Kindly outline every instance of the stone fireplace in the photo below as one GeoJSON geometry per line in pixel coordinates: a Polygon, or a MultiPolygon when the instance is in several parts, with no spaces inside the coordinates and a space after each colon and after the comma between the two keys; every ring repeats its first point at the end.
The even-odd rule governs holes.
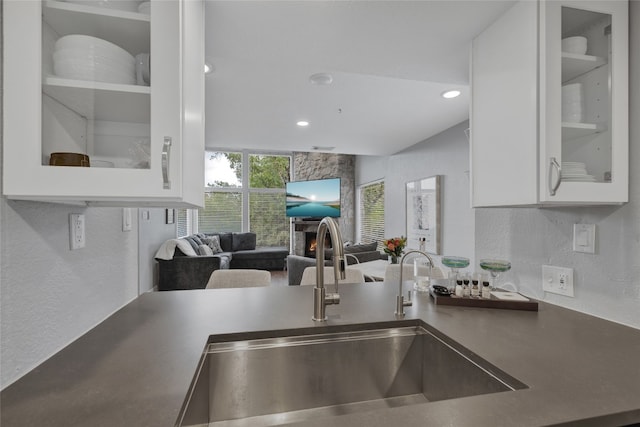
{"type": "MultiPolygon", "coordinates": [[[[341,216],[336,219],[344,242],[355,240],[355,156],[351,155],[313,152],[295,152],[294,157],[294,180],[309,180],[331,178],[341,178],[341,216]]],[[[294,218],[293,251],[296,255],[309,256],[307,252],[307,233],[316,233],[320,221],[306,221],[294,218]]]]}
{"type": "MultiPolygon", "coordinates": [[[[304,232],[305,245],[304,256],[309,257],[314,257],[314,259],[316,255],[317,241],[317,232],[310,232],[306,231],[308,232],[304,232]]],[[[326,233],[324,241],[324,248],[327,249],[332,247],[332,245],[329,233],[326,233]]]]}

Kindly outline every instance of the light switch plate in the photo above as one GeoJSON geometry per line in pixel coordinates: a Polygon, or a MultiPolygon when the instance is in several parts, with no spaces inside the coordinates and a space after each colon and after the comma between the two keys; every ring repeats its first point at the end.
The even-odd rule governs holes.
{"type": "Polygon", "coordinates": [[[573,281],[573,268],[566,268],[544,265],[542,267],[542,286],[544,291],[561,295],[572,297],[574,296],[573,281]]]}
{"type": "Polygon", "coordinates": [[[574,224],[573,233],[573,252],[579,252],[595,254],[596,229],[596,224],[574,224]]]}

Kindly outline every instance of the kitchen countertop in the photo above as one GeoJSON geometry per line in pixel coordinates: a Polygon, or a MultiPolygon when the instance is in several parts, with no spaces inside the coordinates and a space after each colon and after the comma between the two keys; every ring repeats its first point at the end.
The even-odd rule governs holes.
{"type": "MultiPolygon", "coordinates": [[[[0,393],[0,423],[3,427],[20,426],[174,426],[209,335],[223,333],[317,327],[312,320],[312,286],[264,288],[201,290],[146,293],[132,302],[0,393]]],[[[435,305],[427,295],[421,294],[406,311],[406,319],[418,318],[520,381],[528,385],[527,389],[373,411],[334,417],[328,423],[333,426],[509,426],[574,425],[597,426],[618,426],[640,422],[640,330],[628,327],[541,302],[537,312],[435,305]]],[[[394,320],[396,286],[369,283],[361,285],[342,285],[340,305],[327,307],[328,325],[336,325],[394,320]]],[[[307,426],[326,426],[327,419],[317,419],[296,424],[307,426]]]]}

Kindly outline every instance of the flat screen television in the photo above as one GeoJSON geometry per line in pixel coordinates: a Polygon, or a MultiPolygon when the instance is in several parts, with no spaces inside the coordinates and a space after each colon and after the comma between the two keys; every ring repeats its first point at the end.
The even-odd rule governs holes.
{"type": "Polygon", "coordinates": [[[341,211],[341,203],[340,178],[330,178],[326,179],[301,181],[290,182],[286,184],[286,217],[307,218],[340,217],[341,211]]]}

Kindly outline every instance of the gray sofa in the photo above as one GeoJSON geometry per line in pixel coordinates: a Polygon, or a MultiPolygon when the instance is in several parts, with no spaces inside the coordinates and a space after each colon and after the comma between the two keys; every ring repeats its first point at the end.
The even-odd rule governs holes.
{"type": "Polygon", "coordinates": [[[166,252],[158,251],[155,258],[159,265],[159,277],[158,290],[171,290],[204,289],[212,272],[219,269],[242,269],[283,270],[289,250],[285,247],[272,247],[256,248],[256,233],[228,233],[196,234],[180,238],[172,242],[178,244],[173,251],[173,255],[169,260],[166,252]],[[203,254],[203,246],[216,246],[210,242],[215,235],[219,241],[219,250],[212,254],[203,254]]]}
{"type": "MultiPolygon", "coordinates": [[[[387,255],[381,253],[376,249],[378,245],[374,242],[369,244],[357,244],[344,247],[345,255],[350,253],[354,257],[346,256],[348,265],[382,259],[387,259],[387,255]],[[354,258],[353,257],[357,258],[357,262],[354,258]]],[[[311,257],[307,257],[296,255],[287,256],[288,286],[296,286],[300,285],[304,269],[308,267],[315,267],[316,263],[316,259],[311,257]]],[[[333,252],[330,248],[325,251],[325,266],[333,266],[332,258],[333,252]]]]}

